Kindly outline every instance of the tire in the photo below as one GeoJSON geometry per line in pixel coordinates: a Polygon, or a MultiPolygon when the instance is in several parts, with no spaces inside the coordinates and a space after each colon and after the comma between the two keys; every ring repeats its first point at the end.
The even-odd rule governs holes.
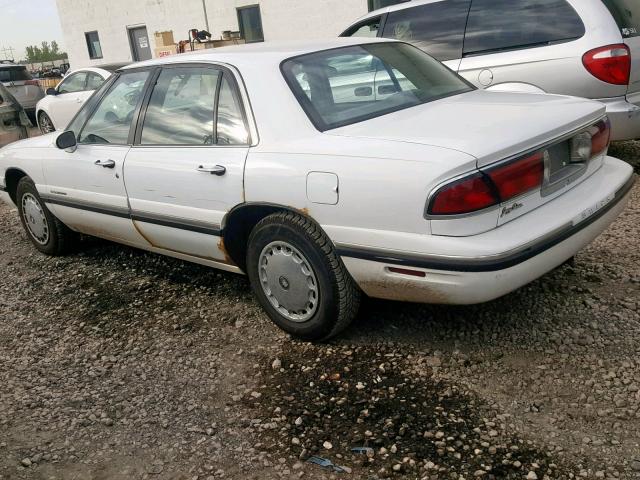
{"type": "Polygon", "coordinates": [[[55,131],[55,127],[53,123],[48,114],[44,112],[40,112],[38,116],[38,121],[37,123],[40,130],[43,134],[51,133],[55,131]]]}
{"type": "Polygon", "coordinates": [[[352,322],[359,308],[361,292],[336,253],[331,242],[321,229],[309,219],[291,212],[279,212],[266,217],[253,228],[249,238],[247,254],[247,273],[253,290],[259,302],[274,323],[293,336],[309,341],[321,341],[329,339],[342,331],[352,322]]]}
{"type": "Polygon", "coordinates": [[[52,256],[59,256],[68,252],[77,238],[76,234],[54,217],[40,197],[32,180],[28,177],[23,177],[18,183],[16,195],[16,199],[19,215],[24,229],[34,246],[42,253],[52,256]]]}

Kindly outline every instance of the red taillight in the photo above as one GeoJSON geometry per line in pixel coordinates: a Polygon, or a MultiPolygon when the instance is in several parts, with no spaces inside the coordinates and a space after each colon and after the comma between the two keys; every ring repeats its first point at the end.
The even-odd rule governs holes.
{"type": "Polygon", "coordinates": [[[583,57],[583,64],[588,71],[597,78],[608,83],[618,85],[629,85],[631,66],[631,53],[629,47],[624,44],[617,44],[598,48],[585,53],[583,57]]]}
{"type": "Polygon", "coordinates": [[[469,213],[480,210],[499,203],[499,200],[494,190],[490,185],[483,174],[477,173],[463,179],[450,184],[442,188],[434,195],[429,209],[429,213],[435,215],[449,215],[469,213]]]}
{"type": "Polygon", "coordinates": [[[429,214],[434,215],[451,215],[475,212],[508,200],[542,186],[544,175],[544,162],[542,153],[538,152],[532,155],[477,173],[443,187],[434,195],[430,203],[429,214]]]}
{"type": "Polygon", "coordinates": [[[486,172],[493,182],[499,193],[501,201],[506,201],[541,186],[544,178],[544,163],[542,151],[529,156],[497,167],[486,172]]]}
{"type": "Polygon", "coordinates": [[[591,151],[592,157],[600,154],[604,152],[608,149],[610,142],[611,125],[609,119],[605,118],[592,127],[592,138],[591,142],[592,146],[591,151]]]}

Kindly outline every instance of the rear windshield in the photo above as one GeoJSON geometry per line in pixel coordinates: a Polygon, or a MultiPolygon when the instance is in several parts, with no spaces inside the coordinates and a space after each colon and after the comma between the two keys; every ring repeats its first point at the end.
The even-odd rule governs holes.
{"type": "Polygon", "coordinates": [[[449,96],[469,91],[473,89],[467,82],[437,61],[414,46],[399,43],[382,43],[345,47],[296,57],[283,62],[282,67],[285,78],[307,114],[317,128],[322,131],[366,120],[449,96]]]}
{"type": "Polygon", "coordinates": [[[23,67],[0,67],[0,81],[5,82],[22,81],[31,80],[32,78],[29,72],[23,67]]]}
{"type": "Polygon", "coordinates": [[[637,0],[602,0],[609,10],[620,28],[624,38],[634,37],[640,35],[640,2],[637,0]]]}

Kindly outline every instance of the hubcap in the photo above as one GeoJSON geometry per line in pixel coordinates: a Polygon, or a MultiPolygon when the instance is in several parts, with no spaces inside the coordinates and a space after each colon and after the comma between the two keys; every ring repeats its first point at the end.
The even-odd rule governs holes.
{"type": "Polygon", "coordinates": [[[305,322],[312,318],[318,307],[319,300],[318,283],[315,274],[308,261],[300,251],[286,242],[278,241],[271,243],[264,248],[259,259],[259,276],[262,289],[272,305],[277,311],[289,320],[299,323],[305,322]]]}
{"type": "Polygon", "coordinates": [[[46,134],[49,133],[54,132],[55,130],[51,121],[49,117],[45,114],[42,114],[40,118],[40,123],[41,131],[46,134]]]}
{"type": "Polygon", "coordinates": [[[40,244],[43,245],[47,244],[49,237],[49,228],[45,214],[37,198],[29,192],[22,197],[22,212],[27,229],[34,240],[40,244]]]}

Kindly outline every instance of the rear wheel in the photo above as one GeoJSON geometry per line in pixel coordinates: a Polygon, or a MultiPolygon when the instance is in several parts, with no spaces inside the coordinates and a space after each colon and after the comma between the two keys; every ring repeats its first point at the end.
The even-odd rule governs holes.
{"type": "Polygon", "coordinates": [[[28,177],[23,177],[18,184],[16,196],[17,205],[22,225],[33,244],[40,252],[54,256],[62,255],[68,251],[76,239],[76,234],[54,217],[41,199],[32,180],[28,177]]]}
{"type": "Polygon", "coordinates": [[[38,117],[38,125],[42,133],[45,134],[51,133],[55,131],[55,128],[52,121],[46,112],[41,112],[38,117]]]}
{"type": "Polygon", "coordinates": [[[336,335],[349,325],[357,313],[360,299],[360,291],[334,250],[330,241],[318,226],[309,219],[291,212],[281,212],[270,215],[257,224],[250,236],[247,257],[247,271],[253,290],[262,306],[273,321],[286,332],[305,340],[324,340],[336,335]]]}

